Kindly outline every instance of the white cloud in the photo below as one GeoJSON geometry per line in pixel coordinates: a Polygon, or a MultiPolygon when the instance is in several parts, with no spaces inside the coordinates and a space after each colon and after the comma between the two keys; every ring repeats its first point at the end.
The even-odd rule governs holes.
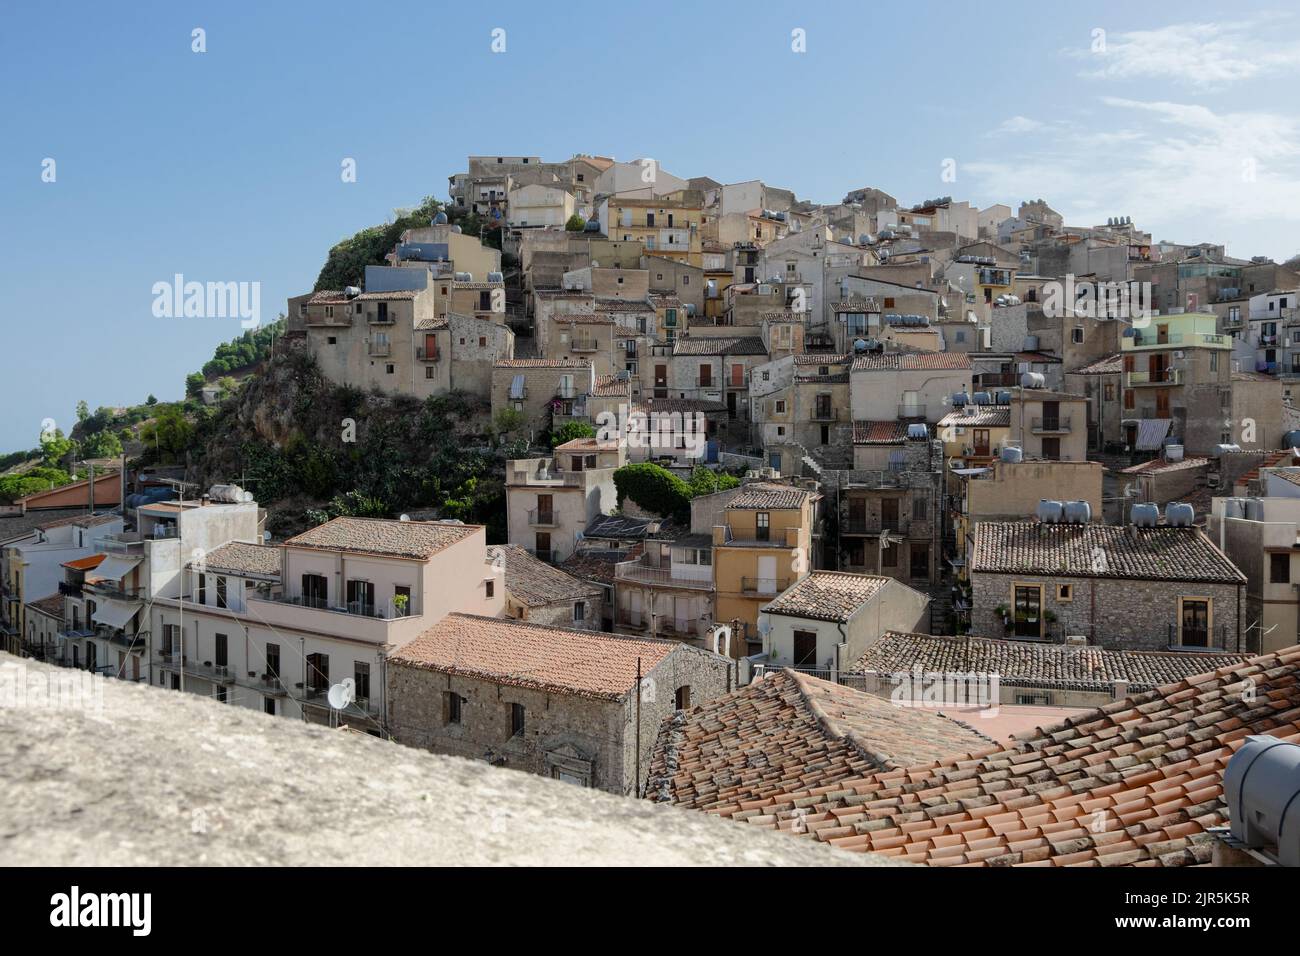
{"type": "Polygon", "coordinates": [[[1044,123],[1022,116],[1018,115],[1003,121],[992,133],[999,134],[1011,134],[1022,133],[1040,130],[1044,127],[1044,123]]]}
{"type": "Polygon", "coordinates": [[[984,161],[966,161],[960,169],[977,181],[980,195],[1014,203],[1027,196],[1042,196],[1077,224],[1095,224],[1109,215],[1131,215],[1139,228],[1152,230],[1156,237],[1234,238],[1257,245],[1236,250],[1234,254],[1294,254],[1296,223],[1300,221],[1300,120],[1268,112],[1218,113],[1202,105],[1105,97],[1101,101],[1105,109],[1089,113],[1085,122],[1062,120],[1053,123],[1049,134],[1030,138],[1012,153],[1003,151],[984,161]]]}
{"type": "Polygon", "coordinates": [[[1092,62],[1083,72],[1084,76],[1109,79],[1164,79],[1202,89],[1222,87],[1265,74],[1291,71],[1300,68],[1300,40],[1279,39],[1280,16],[1226,23],[1198,23],[1176,24],[1151,30],[1107,34],[1104,51],[1070,51],[1072,55],[1092,62]]]}

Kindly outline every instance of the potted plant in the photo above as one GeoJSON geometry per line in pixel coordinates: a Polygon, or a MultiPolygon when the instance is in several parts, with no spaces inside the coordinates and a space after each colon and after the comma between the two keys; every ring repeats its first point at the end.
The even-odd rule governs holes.
{"type": "Polygon", "coordinates": [[[409,602],[409,596],[404,594],[396,594],[393,599],[394,606],[397,616],[402,617],[406,616],[406,613],[409,602]]]}

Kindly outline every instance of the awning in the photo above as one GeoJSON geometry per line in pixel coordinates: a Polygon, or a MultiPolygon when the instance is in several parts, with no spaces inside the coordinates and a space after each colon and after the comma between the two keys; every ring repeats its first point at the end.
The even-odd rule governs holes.
{"type": "Polygon", "coordinates": [[[123,628],[131,619],[143,604],[139,601],[121,601],[101,598],[97,603],[93,616],[93,624],[102,625],[112,628],[123,628]]]}
{"type": "Polygon", "coordinates": [[[1136,444],[1136,450],[1158,450],[1162,448],[1164,440],[1168,433],[1171,425],[1171,419],[1140,419],[1138,425],[1136,444]]]}
{"type": "Polygon", "coordinates": [[[968,476],[985,474],[990,473],[993,469],[986,467],[981,467],[977,468],[957,468],[951,469],[951,473],[961,476],[968,476]]]}
{"type": "Polygon", "coordinates": [[[138,556],[129,556],[109,555],[95,568],[93,576],[117,581],[134,568],[141,563],[142,558],[138,556]]]}

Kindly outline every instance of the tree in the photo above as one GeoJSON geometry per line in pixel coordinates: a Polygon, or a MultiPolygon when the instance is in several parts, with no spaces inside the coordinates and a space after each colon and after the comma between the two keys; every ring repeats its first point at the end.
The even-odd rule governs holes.
{"type": "Polygon", "coordinates": [[[108,429],[104,429],[89,436],[83,444],[83,455],[88,458],[111,458],[119,456],[122,452],[122,444],[117,434],[108,429]]]}
{"type": "Polygon", "coordinates": [[[676,520],[684,524],[689,523],[691,490],[689,485],[680,478],[661,466],[647,462],[627,465],[615,471],[614,478],[619,506],[628,498],[648,512],[676,520]]]}
{"type": "Polygon", "coordinates": [[[158,399],[151,393],[147,396],[146,405],[150,406],[154,406],[158,403],[158,399]]]}
{"type": "MultiPolygon", "coordinates": [[[[416,209],[398,216],[390,223],[363,229],[331,248],[314,287],[316,291],[362,285],[366,265],[384,265],[384,256],[391,251],[406,229],[428,227],[437,213],[443,211],[443,204],[432,197],[426,197],[416,209]]],[[[462,226],[462,232],[474,235],[467,226],[462,226]]]]}
{"type": "Polygon", "coordinates": [[[72,451],[74,442],[64,436],[60,429],[56,429],[51,433],[43,433],[40,439],[43,459],[46,466],[53,468],[58,468],[72,451]]]}
{"type": "Polygon", "coordinates": [[[596,436],[596,429],[589,423],[575,420],[566,423],[552,435],[552,447],[556,447],[569,441],[577,439],[592,438],[596,436]]]}
{"type": "Polygon", "coordinates": [[[76,409],[76,416],[79,422],[84,423],[90,414],[88,404],[84,399],[77,402],[76,409]]]}
{"type": "Polygon", "coordinates": [[[575,213],[569,217],[565,225],[565,230],[571,232],[580,232],[584,230],[586,223],[582,216],[575,213]]]}
{"type": "Polygon", "coordinates": [[[188,375],[185,381],[185,394],[190,397],[198,397],[207,381],[201,372],[196,372],[188,375]]]}

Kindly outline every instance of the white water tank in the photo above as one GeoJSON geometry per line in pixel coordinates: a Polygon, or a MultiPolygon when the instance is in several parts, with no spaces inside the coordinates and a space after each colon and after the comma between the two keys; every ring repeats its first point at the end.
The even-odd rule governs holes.
{"type": "Polygon", "coordinates": [[[1232,836],[1251,849],[1275,848],[1277,861],[1281,866],[1300,867],[1300,746],[1268,735],[1251,735],[1231,758],[1223,775],[1223,794],[1226,801],[1232,836]]]}
{"type": "Polygon", "coordinates": [[[1171,502],[1166,505],[1165,515],[1167,525],[1174,527],[1192,527],[1195,517],[1195,509],[1191,504],[1180,502],[1171,502]]]}
{"type": "Polygon", "coordinates": [[[1041,499],[1037,507],[1036,513],[1038,520],[1043,523],[1057,524],[1062,521],[1064,506],[1062,502],[1057,500],[1041,499]]]}
{"type": "Polygon", "coordinates": [[[907,429],[907,438],[910,440],[927,440],[929,435],[926,423],[910,423],[907,429]]]}
{"type": "Polygon", "coordinates": [[[1158,505],[1153,503],[1140,503],[1132,505],[1131,518],[1132,524],[1138,527],[1156,527],[1159,522],[1160,513],[1158,505]]]}
{"type": "Polygon", "coordinates": [[[1084,500],[1065,501],[1063,515],[1065,523],[1076,524],[1088,524],[1091,519],[1091,506],[1089,502],[1084,500]]]}
{"type": "Polygon", "coordinates": [[[1045,387],[1045,377],[1042,373],[1032,372],[1027,372],[1022,374],[1020,378],[1021,386],[1028,389],[1041,389],[1045,387]]]}
{"type": "Polygon", "coordinates": [[[1023,452],[1021,448],[1013,446],[1002,447],[1000,457],[1002,461],[1008,463],[1021,463],[1023,456],[1023,452]]]}
{"type": "Polygon", "coordinates": [[[1262,499],[1255,497],[1245,499],[1245,516],[1248,520],[1257,521],[1264,521],[1264,507],[1262,499]]]}
{"type": "Polygon", "coordinates": [[[1184,446],[1180,444],[1167,444],[1164,449],[1166,461],[1177,462],[1184,460],[1184,446]]]}
{"type": "Polygon", "coordinates": [[[1246,518],[1246,499],[1241,497],[1229,497],[1224,499],[1223,512],[1223,519],[1231,518],[1242,519],[1246,518]]]}

